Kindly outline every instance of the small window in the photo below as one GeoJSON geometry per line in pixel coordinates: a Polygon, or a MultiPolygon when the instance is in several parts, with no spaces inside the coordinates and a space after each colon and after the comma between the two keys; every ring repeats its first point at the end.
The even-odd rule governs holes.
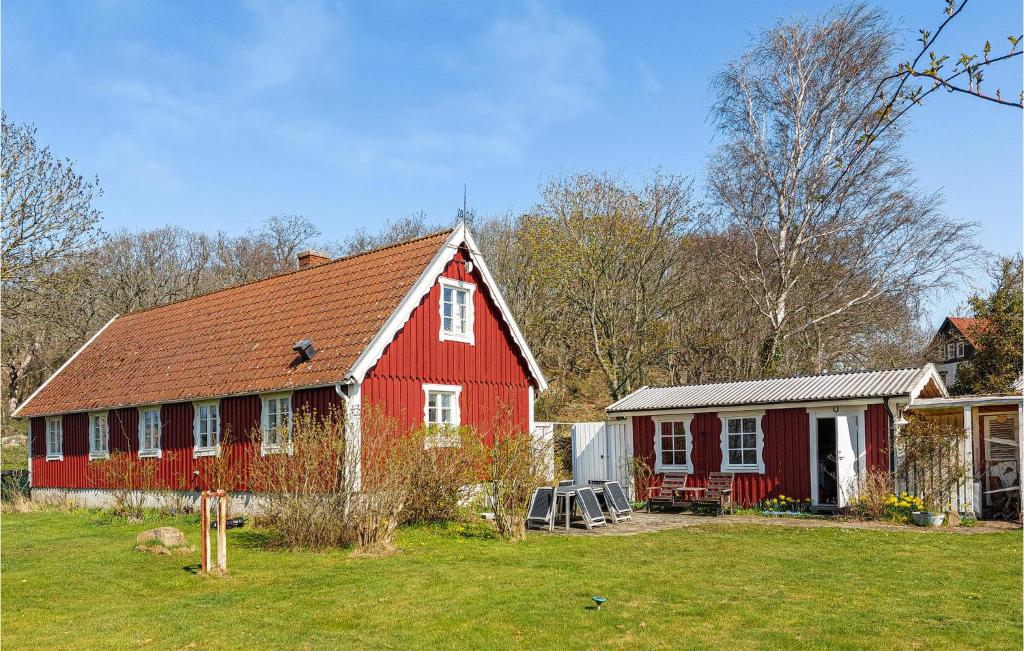
{"type": "Polygon", "coordinates": [[[461,386],[455,385],[424,385],[425,402],[424,409],[424,423],[435,432],[425,443],[429,446],[444,446],[457,445],[459,440],[458,434],[454,431],[461,425],[460,400],[461,386]]]}
{"type": "Polygon", "coordinates": [[[947,360],[952,360],[956,359],[956,343],[951,342],[946,344],[946,356],[947,360]]]}
{"type": "Polygon", "coordinates": [[[663,466],[683,466],[687,465],[686,432],[685,422],[680,421],[660,422],[661,452],[661,462],[663,466]]]}
{"type": "Polygon", "coordinates": [[[460,341],[472,344],[474,343],[473,323],[474,319],[473,296],[475,285],[461,281],[440,277],[439,282],[441,288],[440,305],[440,340],[460,341]]]}
{"type": "Polygon", "coordinates": [[[285,451],[290,442],[292,422],[291,394],[263,395],[262,426],[262,454],[279,453],[285,451]]]}
{"type": "Polygon", "coordinates": [[[965,357],[965,345],[963,341],[957,342],[956,347],[956,356],[959,360],[965,357]]]}
{"type": "Polygon", "coordinates": [[[763,445],[763,434],[760,427],[760,420],[764,413],[745,413],[733,415],[722,416],[722,427],[721,442],[722,456],[721,471],[764,473],[764,467],[761,452],[763,445]]]}
{"type": "Polygon", "coordinates": [[[46,419],[46,460],[63,460],[63,456],[62,452],[63,442],[62,419],[59,417],[46,419]]]}
{"type": "Polygon", "coordinates": [[[161,428],[160,407],[140,409],[139,426],[139,457],[157,457],[161,456],[161,428]]]}
{"type": "Polygon", "coordinates": [[[194,456],[212,456],[219,453],[220,437],[219,403],[215,401],[194,404],[194,456]]]}
{"type": "Polygon", "coordinates": [[[107,411],[89,414],[89,459],[102,459],[109,458],[109,424],[107,411]]]}

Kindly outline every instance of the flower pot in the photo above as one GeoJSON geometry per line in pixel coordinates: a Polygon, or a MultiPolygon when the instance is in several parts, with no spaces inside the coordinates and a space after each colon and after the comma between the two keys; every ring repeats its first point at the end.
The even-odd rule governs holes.
{"type": "Polygon", "coordinates": [[[913,523],[918,526],[930,526],[932,527],[941,526],[945,518],[944,514],[935,514],[928,512],[912,512],[913,523]]]}

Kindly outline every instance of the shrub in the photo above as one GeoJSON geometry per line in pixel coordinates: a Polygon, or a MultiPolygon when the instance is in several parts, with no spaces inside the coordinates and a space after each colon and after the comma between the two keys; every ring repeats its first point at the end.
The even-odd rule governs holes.
{"type": "Polygon", "coordinates": [[[500,537],[510,540],[519,540],[525,537],[525,518],[533,490],[545,481],[550,465],[550,442],[536,439],[529,433],[516,426],[509,409],[503,409],[499,414],[492,429],[493,443],[487,451],[490,473],[489,492],[495,516],[495,524],[500,537]]]}
{"type": "Polygon", "coordinates": [[[347,455],[343,416],[334,410],[324,416],[318,416],[307,410],[302,410],[294,416],[291,436],[283,426],[277,439],[287,442],[281,452],[255,457],[251,470],[252,481],[255,488],[263,493],[257,503],[258,518],[271,529],[269,542],[274,545],[298,548],[318,548],[348,544],[351,539],[347,516],[352,505],[355,476],[347,455]]]}
{"type": "Polygon", "coordinates": [[[402,523],[422,523],[454,520],[458,517],[460,506],[466,497],[466,488],[479,480],[483,451],[481,442],[472,429],[464,427],[444,435],[447,440],[445,445],[437,445],[437,433],[423,427],[411,434],[414,440],[409,447],[409,458],[402,462],[407,464],[413,489],[403,510],[402,523]]]}
{"type": "Polygon", "coordinates": [[[108,458],[89,462],[87,469],[87,476],[92,485],[110,490],[114,503],[112,511],[114,515],[127,518],[132,521],[140,521],[144,516],[144,508],[147,491],[157,488],[156,480],[157,463],[155,459],[140,458],[129,452],[117,451],[111,453],[108,458]]]}
{"type": "Polygon", "coordinates": [[[888,499],[892,494],[892,488],[894,484],[892,475],[884,470],[872,469],[867,472],[865,476],[857,481],[854,487],[852,505],[856,514],[863,518],[874,520],[880,519],[885,515],[888,499]]]}
{"type": "Polygon", "coordinates": [[[639,501],[646,501],[649,494],[649,488],[653,485],[654,473],[650,464],[642,457],[638,455],[633,455],[625,461],[625,470],[626,474],[633,486],[635,499],[639,501]]]}
{"type": "Polygon", "coordinates": [[[965,480],[966,472],[963,456],[963,448],[968,438],[963,427],[944,420],[925,417],[916,414],[909,416],[909,423],[902,430],[896,440],[900,474],[906,486],[923,499],[923,508],[933,512],[940,512],[947,509],[958,486],[965,480]]]}

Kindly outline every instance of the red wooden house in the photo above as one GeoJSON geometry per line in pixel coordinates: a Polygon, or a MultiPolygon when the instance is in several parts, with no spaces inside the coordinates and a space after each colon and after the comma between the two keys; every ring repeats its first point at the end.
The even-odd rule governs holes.
{"type": "Polygon", "coordinates": [[[299,270],[112,319],[15,411],[14,416],[30,419],[30,472],[33,491],[83,489],[83,501],[105,498],[88,471],[89,462],[119,451],[155,459],[157,480],[167,487],[193,489],[204,457],[219,455],[224,432],[243,434],[237,445],[231,445],[232,462],[244,467],[255,455],[281,453],[282,445],[270,432],[290,423],[297,410],[307,407],[323,413],[332,407],[356,409],[372,404],[411,427],[421,422],[471,426],[484,431],[507,409],[521,428],[532,430],[534,395],[547,384],[469,232],[461,225],[454,229],[335,261],[312,253],[300,255],[299,270]]]}
{"type": "Polygon", "coordinates": [[[891,469],[893,424],[907,405],[919,399],[948,396],[947,391],[933,364],[921,368],[858,372],[701,385],[641,388],[606,408],[609,418],[627,420],[632,430],[633,453],[645,459],[656,474],[687,472],[691,485],[702,486],[710,472],[734,472],[734,497],[737,503],[749,506],[768,498],[783,495],[803,500],[809,498],[816,507],[838,507],[848,502],[851,484],[872,468],[891,469]]]}

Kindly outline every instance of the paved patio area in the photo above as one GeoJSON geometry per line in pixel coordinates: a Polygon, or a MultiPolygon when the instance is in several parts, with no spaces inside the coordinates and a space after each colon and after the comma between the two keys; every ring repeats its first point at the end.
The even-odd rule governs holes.
{"type": "Polygon", "coordinates": [[[640,512],[634,513],[632,522],[597,527],[588,531],[581,521],[574,521],[570,530],[565,530],[563,518],[551,533],[546,530],[530,530],[537,535],[632,535],[695,526],[760,525],[802,527],[825,527],[903,531],[927,534],[939,534],[943,533],[972,535],[1019,529],[1019,524],[1002,521],[980,521],[975,527],[931,528],[838,518],[811,519],[736,515],[708,516],[688,513],[656,512],[651,514],[640,512]]]}

